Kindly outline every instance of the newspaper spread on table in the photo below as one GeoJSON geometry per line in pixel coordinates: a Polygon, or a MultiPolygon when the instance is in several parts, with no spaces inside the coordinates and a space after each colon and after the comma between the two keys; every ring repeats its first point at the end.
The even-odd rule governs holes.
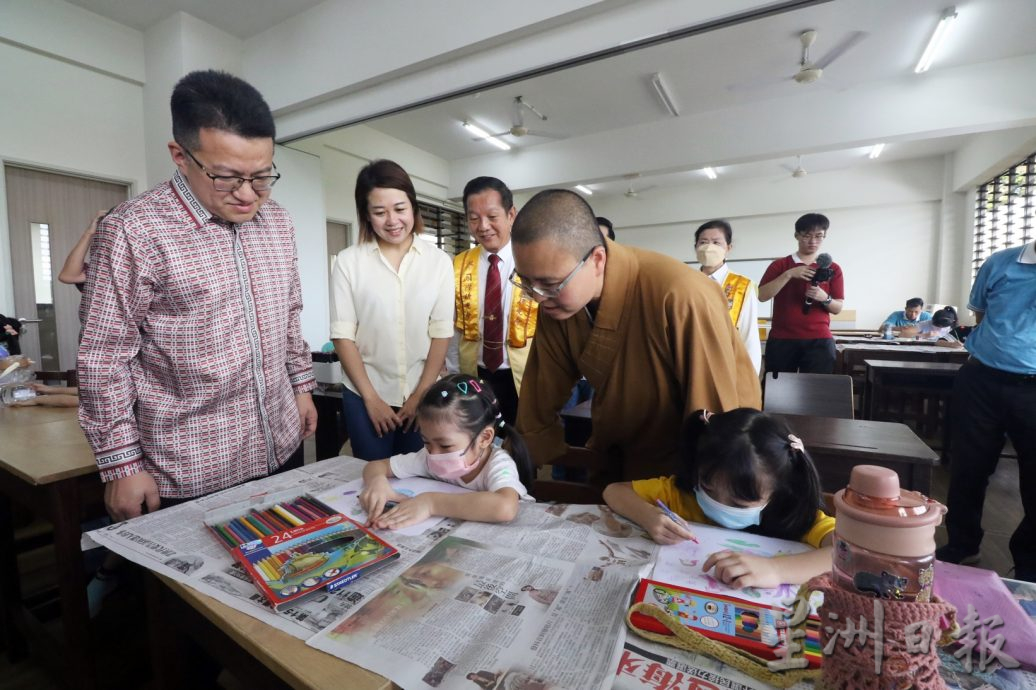
{"type": "Polygon", "coordinates": [[[638,528],[603,507],[523,504],[517,519],[508,525],[464,522],[379,593],[309,640],[308,644],[375,671],[406,688],[546,690],[550,688],[611,688],[624,636],[624,613],[633,587],[653,561],[658,547],[638,528]]]}
{"type": "MultiPolygon", "coordinates": [[[[626,634],[623,619],[633,585],[650,570],[659,549],[641,530],[602,506],[523,504],[518,518],[508,526],[446,520],[415,537],[386,531],[379,533],[400,550],[400,560],[355,581],[336,593],[319,593],[278,614],[273,611],[240,566],[202,524],[206,511],[263,493],[290,490],[318,495],[359,478],[364,462],[341,456],[85,534],[84,547],[101,544],[133,562],[175,580],[341,658],[381,674],[405,688],[464,688],[468,690],[534,690],[614,687],[618,690],[745,690],[768,686],[716,660],[626,634]]],[[[993,687],[999,690],[1036,690],[1032,673],[1002,670],[973,676],[956,669],[946,655],[941,670],[949,688],[993,687]]]]}
{"type": "Polygon", "coordinates": [[[305,466],[300,469],[268,477],[196,500],[93,531],[84,538],[108,548],[126,558],[157,573],[186,584],[237,610],[257,618],[300,639],[306,639],[379,590],[422,556],[436,542],[456,527],[458,521],[446,520],[420,536],[401,536],[385,531],[378,532],[400,551],[400,559],[356,580],[334,593],[323,592],[301,599],[293,607],[275,613],[247,574],[203,525],[203,516],[210,509],[245,500],[259,493],[295,489],[300,493],[320,494],[359,477],[365,463],[352,458],[340,457],[305,466]]]}

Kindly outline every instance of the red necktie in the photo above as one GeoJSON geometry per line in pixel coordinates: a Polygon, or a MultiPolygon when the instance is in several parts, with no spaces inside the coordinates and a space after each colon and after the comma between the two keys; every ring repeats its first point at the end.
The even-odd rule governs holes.
{"type": "Polygon", "coordinates": [[[499,268],[500,258],[497,254],[489,254],[490,265],[487,274],[484,304],[483,349],[483,361],[486,369],[494,373],[503,364],[503,345],[504,336],[501,279],[499,268]]]}

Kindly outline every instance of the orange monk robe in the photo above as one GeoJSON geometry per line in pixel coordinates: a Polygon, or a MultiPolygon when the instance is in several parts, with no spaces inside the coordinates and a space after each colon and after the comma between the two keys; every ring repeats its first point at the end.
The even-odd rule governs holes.
{"type": "Polygon", "coordinates": [[[651,478],[676,472],[683,420],[696,410],[725,411],[740,407],[761,408],[761,392],[758,376],[728,313],[728,303],[716,282],[671,257],[607,241],[608,254],[603,289],[594,323],[585,311],[561,322],[542,312],[523,382],[517,424],[537,465],[547,464],[567,451],[559,414],[580,375],[585,376],[594,389],[592,408],[592,435],[588,447],[609,457],[613,472],[625,479],[651,478]]]}

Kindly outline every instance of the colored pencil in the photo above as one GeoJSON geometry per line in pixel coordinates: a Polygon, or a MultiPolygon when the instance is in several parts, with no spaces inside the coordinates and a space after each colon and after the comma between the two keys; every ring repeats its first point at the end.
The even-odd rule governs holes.
{"type": "Polygon", "coordinates": [[[212,525],[213,530],[222,540],[226,542],[229,546],[234,547],[238,545],[238,542],[229,535],[221,525],[212,525]]]}
{"type": "Polygon", "coordinates": [[[310,508],[306,506],[304,502],[300,500],[296,500],[292,505],[298,511],[305,515],[308,521],[320,520],[323,516],[315,512],[310,508]]]}
{"type": "Polygon", "coordinates": [[[329,506],[317,500],[311,496],[301,496],[300,498],[309,506],[315,510],[320,511],[320,514],[326,517],[330,515],[333,515],[339,511],[334,510],[329,506]]]}
{"type": "Polygon", "coordinates": [[[301,509],[303,509],[312,514],[315,517],[312,519],[322,519],[328,516],[325,511],[303,497],[299,497],[296,501],[296,505],[301,509]]]}
{"type": "Polygon", "coordinates": [[[338,511],[331,508],[321,501],[311,496],[307,496],[306,499],[307,501],[323,511],[328,516],[336,514],[338,511]]]}
{"type": "Polygon", "coordinates": [[[281,505],[277,504],[270,508],[280,517],[294,527],[300,526],[305,523],[286,510],[281,505]]]}
{"type": "Polygon", "coordinates": [[[303,524],[310,521],[310,519],[307,514],[301,511],[293,504],[285,502],[280,504],[280,507],[287,511],[296,518],[303,524]]]}
{"type": "MultiPolygon", "coordinates": [[[[656,504],[664,513],[668,517],[674,522],[685,529],[690,533],[690,527],[684,520],[677,515],[660,499],[656,499],[656,504]]],[[[698,539],[691,533],[690,539],[695,543],[699,543],[698,539]]]]}
{"type": "Polygon", "coordinates": [[[264,536],[263,532],[250,522],[246,516],[237,517],[237,523],[244,528],[260,539],[264,536]]]}
{"type": "Polygon", "coordinates": [[[292,525],[279,515],[269,508],[263,511],[263,515],[273,524],[274,524],[279,532],[287,529],[291,529],[292,525]]]}
{"type": "Polygon", "coordinates": [[[253,509],[251,514],[253,518],[264,524],[271,534],[281,531],[281,528],[269,520],[268,516],[258,511],[253,509]]]}
{"type": "Polygon", "coordinates": [[[253,516],[249,515],[247,516],[242,516],[242,520],[243,520],[257,530],[258,530],[261,536],[267,536],[273,533],[264,523],[253,516]]]}
{"type": "Polygon", "coordinates": [[[236,524],[236,521],[232,520],[225,524],[225,526],[239,541],[240,544],[251,540],[252,538],[248,532],[243,528],[236,524]]]}

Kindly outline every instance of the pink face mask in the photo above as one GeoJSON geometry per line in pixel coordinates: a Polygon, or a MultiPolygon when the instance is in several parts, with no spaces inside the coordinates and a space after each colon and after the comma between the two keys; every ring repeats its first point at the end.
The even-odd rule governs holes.
{"type": "Polygon", "coordinates": [[[427,467],[432,474],[442,479],[450,480],[460,478],[469,472],[471,468],[465,461],[465,457],[474,444],[474,438],[466,449],[444,453],[427,455],[427,467]]]}

